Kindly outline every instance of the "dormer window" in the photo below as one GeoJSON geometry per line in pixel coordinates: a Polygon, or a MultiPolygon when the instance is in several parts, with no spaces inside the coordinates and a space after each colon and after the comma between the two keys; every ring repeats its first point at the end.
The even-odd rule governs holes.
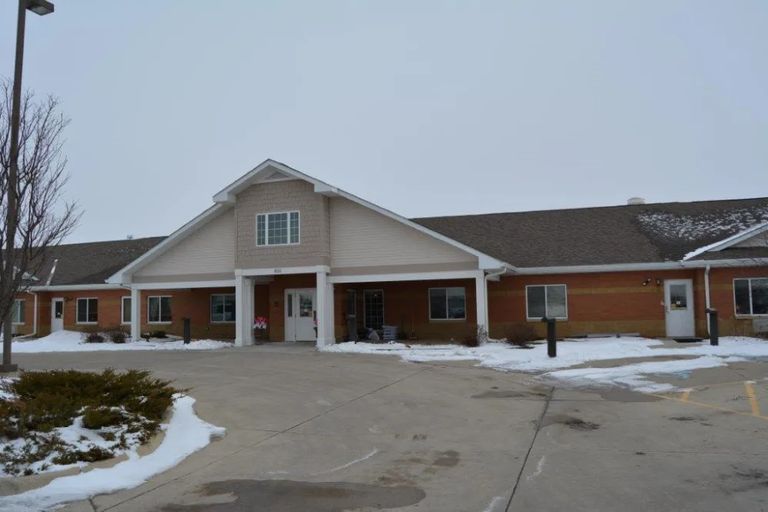
{"type": "Polygon", "coordinates": [[[256,246],[295,245],[300,243],[300,231],[299,224],[300,220],[298,211],[293,211],[289,212],[282,212],[257,214],[256,219],[256,246]]]}

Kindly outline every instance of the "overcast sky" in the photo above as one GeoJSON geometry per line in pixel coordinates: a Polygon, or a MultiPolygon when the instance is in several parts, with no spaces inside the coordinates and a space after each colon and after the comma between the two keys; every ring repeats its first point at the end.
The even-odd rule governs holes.
{"type": "MultiPolygon", "coordinates": [[[[621,204],[630,196],[643,196],[650,202],[767,196],[768,186],[768,4],[765,0],[509,1],[243,1],[55,0],[57,12],[47,17],[28,15],[24,85],[37,93],[58,95],[71,122],[65,137],[71,179],[67,192],[85,211],[72,242],[168,234],[211,204],[211,195],[265,159],[273,158],[408,217],[621,204]]],[[[0,75],[12,76],[16,1],[0,1],[0,75]]]]}

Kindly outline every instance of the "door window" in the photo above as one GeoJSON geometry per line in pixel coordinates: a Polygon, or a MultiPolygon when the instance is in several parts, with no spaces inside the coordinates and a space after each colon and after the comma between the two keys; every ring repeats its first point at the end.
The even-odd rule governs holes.
{"type": "Polygon", "coordinates": [[[307,294],[299,294],[299,317],[311,317],[313,312],[313,299],[311,295],[307,294]]]}
{"type": "Polygon", "coordinates": [[[687,297],[687,284],[671,284],[669,287],[669,304],[670,310],[684,310],[688,308],[687,297]]]}
{"type": "Polygon", "coordinates": [[[54,304],[54,317],[57,319],[61,319],[63,316],[63,301],[55,301],[54,304]]]}
{"type": "Polygon", "coordinates": [[[364,313],[365,327],[372,329],[378,330],[382,329],[383,323],[383,290],[364,290],[364,313]]]}

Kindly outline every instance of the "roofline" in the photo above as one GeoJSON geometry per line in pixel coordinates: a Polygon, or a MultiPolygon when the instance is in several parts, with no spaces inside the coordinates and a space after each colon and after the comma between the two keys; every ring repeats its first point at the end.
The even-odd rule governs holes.
{"type": "Polygon", "coordinates": [[[49,292],[62,291],[77,291],[100,290],[111,290],[120,289],[125,288],[118,284],[106,283],[94,283],[90,284],[82,284],[60,285],[32,286],[27,288],[28,291],[37,292],[44,292],[51,291],[49,292]]]}
{"type": "Polygon", "coordinates": [[[765,232],[768,231],[768,222],[764,222],[753,226],[719,241],[699,248],[686,254],[683,258],[684,261],[689,260],[706,252],[718,252],[731,247],[736,244],[765,232]]]}
{"type": "Polygon", "coordinates": [[[215,216],[229,208],[229,206],[224,204],[214,204],[178,229],[159,243],[105,280],[106,283],[113,284],[121,284],[130,282],[130,280],[126,280],[126,274],[131,274],[148,263],[154,258],[172,247],[195,229],[201,224],[206,222],[215,216]]]}
{"type": "Polygon", "coordinates": [[[218,203],[234,203],[236,193],[243,188],[249,186],[255,175],[269,167],[273,167],[285,173],[313,184],[315,192],[331,197],[339,196],[354,202],[441,241],[478,257],[478,266],[482,269],[515,268],[510,264],[419,224],[398,214],[306,174],[280,162],[271,159],[267,159],[240,178],[214,195],[213,200],[218,203]]]}
{"type": "Polygon", "coordinates": [[[639,263],[600,264],[596,265],[555,266],[539,267],[518,267],[512,274],[517,275],[535,275],[581,273],[619,272],[634,271],[659,270],[690,269],[712,267],[744,267],[768,265],[768,257],[764,258],[752,258],[709,260],[677,261],[663,262],[639,263]]]}
{"type": "Polygon", "coordinates": [[[567,208],[558,208],[531,210],[509,211],[501,211],[481,213],[474,213],[417,217],[410,219],[416,221],[425,221],[437,219],[452,219],[466,217],[474,217],[500,215],[510,215],[557,212],[569,212],[583,210],[630,208],[654,207],[674,205],[688,205],[708,203],[718,203],[742,201],[755,201],[764,200],[768,203],[768,196],[757,196],[759,197],[721,199],[686,201],[674,201],[650,203],[632,204],[634,205],[624,204],[593,206],[586,206],[567,208]]]}

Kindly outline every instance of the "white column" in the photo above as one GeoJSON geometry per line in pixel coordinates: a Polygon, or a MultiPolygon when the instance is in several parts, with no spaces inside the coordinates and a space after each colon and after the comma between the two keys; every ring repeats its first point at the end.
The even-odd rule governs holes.
{"type": "Polygon", "coordinates": [[[253,280],[243,276],[236,276],[235,283],[236,317],[236,332],[235,345],[240,346],[253,345],[253,337],[254,305],[253,301],[254,291],[254,284],[253,280]]]}
{"type": "Polygon", "coordinates": [[[488,315],[487,284],[485,277],[484,271],[480,271],[475,279],[476,289],[475,295],[476,297],[476,315],[478,328],[484,328],[487,334],[489,328],[488,315]]]}
{"type": "Polygon", "coordinates": [[[327,289],[326,294],[326,302],[327,306],[326,311],[327,324],[326,329],[326,344],[331,345],[335,343],[335,328],[334,305],[335,301],[334,296],[334,285],[331,283],[327,283],[326,286],[327,289]]]}
{"type": "Polygon", "coordinates": [[[135,342],[141,338],[141,290],[136,287],[131,287],[131,322],[130,327],[131,333],[131,337],[135,342]]]}
{"type": "Polygon", "coordinates": [[[319,271],[316,275],[316,325],[317,331],[316,346],[321,347],[328,344],[327,338],[328,324],[328,306],[327,301],[328,289],[327,274],[323,271],[319,271]]]}

